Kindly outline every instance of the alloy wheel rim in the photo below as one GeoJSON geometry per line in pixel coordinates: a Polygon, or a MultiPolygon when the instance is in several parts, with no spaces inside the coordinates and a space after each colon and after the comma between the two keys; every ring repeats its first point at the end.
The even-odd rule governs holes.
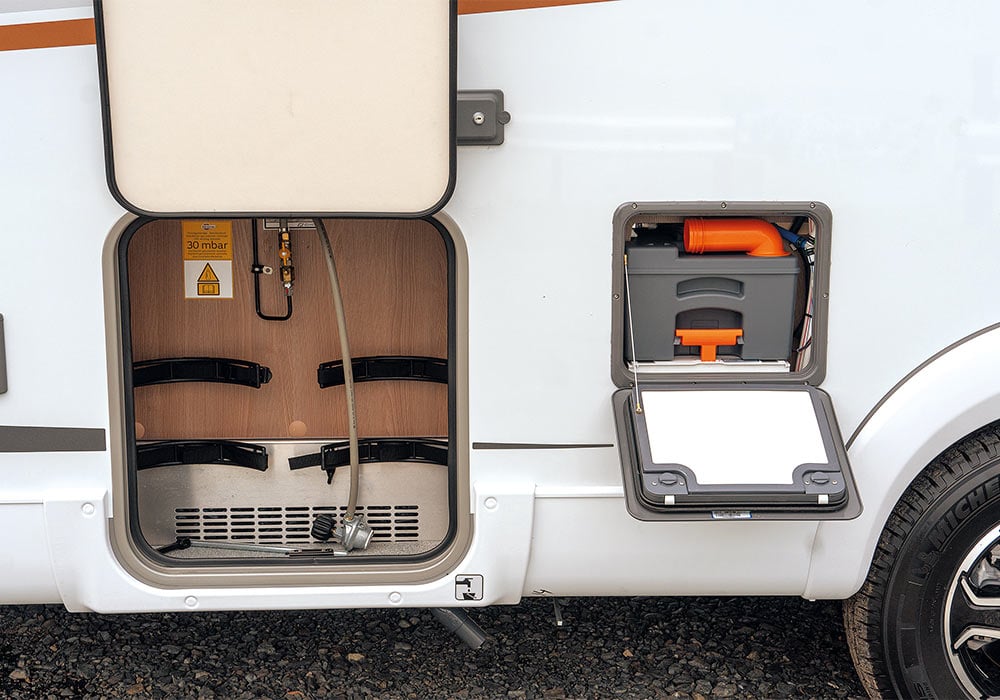
{"type": "Polygon", "coordinates": [[[1000,526],[995,526],[971,547],[952,577],[947,595],[942,628],[947,657],[956,678],[969,696],[977,698],[1000,697],[1000,526]]]}

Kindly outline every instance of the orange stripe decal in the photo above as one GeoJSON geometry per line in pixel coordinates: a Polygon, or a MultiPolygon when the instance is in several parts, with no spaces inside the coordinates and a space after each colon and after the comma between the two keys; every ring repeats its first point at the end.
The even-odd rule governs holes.
{"type": "Polygon", "coordinates": [[[0,51],[84,45],[96,43],[94,21],[90,19],[71,20],[0,26],[0,51]]]}
{"type": "Polygon", "coordinates": [[[603,2],[609,0],[459,0],[458,9],[459,14],[471,14],[548,7],[603,2]]]}
{"type": "MultiPolygon", "coordinates": [[[[60,21],[11,25],[0,25],[0,51],[5,51],[96,44],[95,27],[93,19],[79,19],[60,21]]],[[[458,14],[472,14],[604,2],[610,0],[458,0],[458,14]]]]}

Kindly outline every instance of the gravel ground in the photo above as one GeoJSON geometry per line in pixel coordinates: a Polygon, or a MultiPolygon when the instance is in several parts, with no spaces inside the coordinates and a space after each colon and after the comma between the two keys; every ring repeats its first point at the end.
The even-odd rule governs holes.
{"type": "Polygon", "coordinates": [[[58,606],[0,607],[0,696],[12,698],[187,697],[246,698],[543,698],[835,698],[863,696],[845,644],[839,603],[783,598],[733,599],[605,598],[568,600],[563,610],[566,627],[555,627],[551,601],[530,599],[517,606],[474,611],[475,618],[493,637],[491,644],[476,652],[443,632],[427,612],[414,610],[260,612],[107,616],[70,614],[58,606]]]}

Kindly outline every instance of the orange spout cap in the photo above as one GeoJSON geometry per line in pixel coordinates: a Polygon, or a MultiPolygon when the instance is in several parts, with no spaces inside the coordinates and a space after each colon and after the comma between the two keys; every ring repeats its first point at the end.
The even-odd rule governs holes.
{"type": "Polygon", "coordinates": [[[759,219],[701,219],[689,218],[684,221],[684,240],[685,250],[689,253],[718,252],[744,252],[751,256],[768,257],[777,257],[786,256],[790,254],[785,248],[783,240],[774,225],[759,219]]]}

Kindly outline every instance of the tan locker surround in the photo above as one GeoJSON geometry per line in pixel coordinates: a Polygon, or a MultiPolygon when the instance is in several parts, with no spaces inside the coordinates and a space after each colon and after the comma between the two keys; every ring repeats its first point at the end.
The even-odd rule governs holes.
{"type": "MultiPolygon", "coordinates": [[[[294,312],[289,321],[266,321],[255,315],[250,220],[233,220],[233,299],[184,299],[181,222],[163,220],[147,223],[133,235],[128,247],[128,273],[133,361],[175,357],[225,357],[261,363],[273,371],[273,379],[259,389],[219,383],[181,383],[139,387],[134,392],[138,439],[228,438],[257,440],[294,437],[339,438],[348,434],[344,387],[319,388],[316,373],[319,363],[341,359],[332,296],[317,232],[311,229],[292,231],[292,252],[295,269],[294,312]]],[[[448,270],[446,249],[440,233],[429,222],[418,220],[327,220],[343,292],[352,356],[419,355],[448,358],[448,270]]],[[[364,437],[412,436],[443,437],[448,433],[447,385],[414,381],[375,381],[356,384],[359,436],[364,437]]],[[[262,311],[281,315],[286,308],[277,274],[276,231],[266,229],[259,225],[259,262],[275,269],[272,275],[260,275],[262,311]]]]}

